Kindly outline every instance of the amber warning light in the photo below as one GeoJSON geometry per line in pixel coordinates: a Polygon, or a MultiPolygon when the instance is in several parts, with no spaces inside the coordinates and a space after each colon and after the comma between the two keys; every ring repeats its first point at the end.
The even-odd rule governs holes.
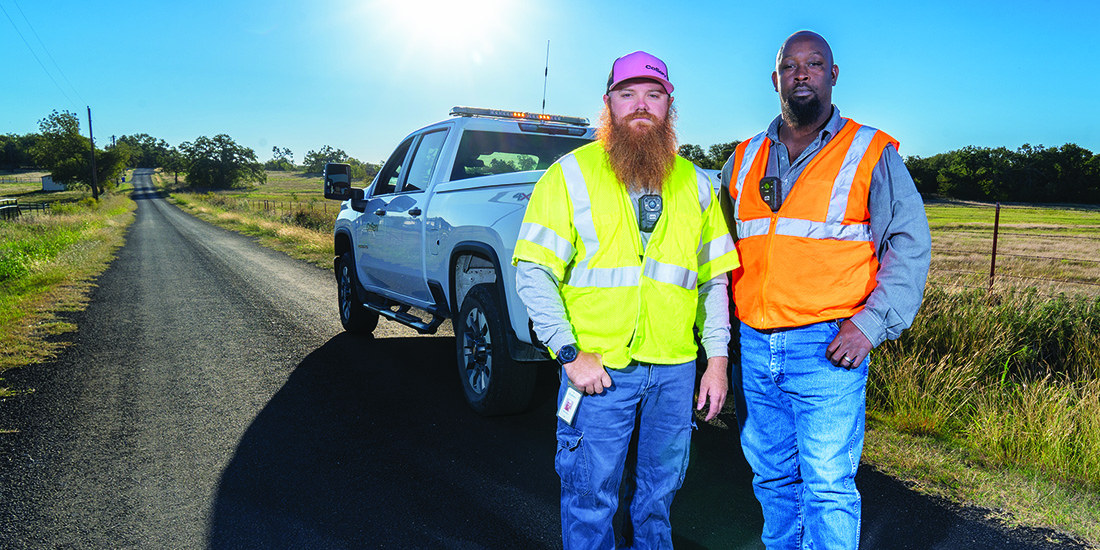
{"type": "Polygon", "coordinates": [[[456,106],[450,112],[450,116],[474,116],[503,118],[523,120],[534,120],[548,122],[553,122],[585,126],[589,125],[588,119],[583,117],[576,117],[503,110],[456,106]]]}

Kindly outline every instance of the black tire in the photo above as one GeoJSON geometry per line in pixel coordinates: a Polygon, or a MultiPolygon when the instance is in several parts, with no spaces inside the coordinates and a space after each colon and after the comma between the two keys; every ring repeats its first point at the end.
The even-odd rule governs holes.
{"type": "Polygon", "coordinates": [[[364,307],[357,292],[359,284],[357,279],[352,252],[346,252],[335,261],[335,271],[338,287],[338,306],[341,324],[346,332],[358,334],[371,334],[376,327],[379,319],[378,313],[364,307]]]}
{"type": "Polygon", "coordinates": [[[514,361],[508,351],[503,317],[498,301],[495,286],[490,284],[481,284],[473,287],[464,298],[459,314],[453,321],[456,343],[459,376],[467,402],[481,416],[493,416],[519,413],[525,410],[531,402],[538,368],[535,363],[514,361]]]}

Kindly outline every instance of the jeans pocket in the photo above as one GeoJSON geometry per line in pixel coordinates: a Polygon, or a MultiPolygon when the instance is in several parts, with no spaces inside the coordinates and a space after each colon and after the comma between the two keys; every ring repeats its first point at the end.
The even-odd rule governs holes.
{"type": "Polygon", "coordinates": [[[691,445],[690,441],[694,431],[698,430],[694,417],[693,417],[690,422],[689,434],[684,445],[678,479],[675,489],[679,490],[682,486],[685,480],[690,461],[690,451],[691,445]]]}
{"type": "Polygon", "coordinates": [[[560,422],[557,435],[558,443],[555,460],[555,469],[561,479],[563,488],[568,488],[578,495],[586,495],[590,493],[587,455],[584,443],[583,432],[573,427],[560,422]]]}

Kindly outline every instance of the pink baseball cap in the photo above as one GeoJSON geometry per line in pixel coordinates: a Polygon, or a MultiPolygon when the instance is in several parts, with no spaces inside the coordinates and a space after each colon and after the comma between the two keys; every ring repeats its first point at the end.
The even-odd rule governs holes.
{"type": "Polygon", "coordinates": [[[637,51],[616,59],[609,75],[607,86],[607,93],[623,81],[634,78],[647,78],[659,82],[665,89],[667,93],[671,94],[674,88],[668,79],[668,72],[665,63],[656,57],[643,51],[637,51]]]}

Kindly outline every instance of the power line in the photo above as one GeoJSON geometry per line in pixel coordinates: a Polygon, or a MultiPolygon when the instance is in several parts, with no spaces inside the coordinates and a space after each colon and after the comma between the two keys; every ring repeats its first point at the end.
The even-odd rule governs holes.
{"type": "Polygon", "coordinates": [[[41,61],[23,34],[2,4],[0,4],[0,11],[3,11],[5,15],[30,52],[39,65],[62,94],[73,106],[75,108],[80,109],[77,105],[61,87],[50,72],[41,61]]]}
{"type": "Polygon", "coordinates": [[[51,61],[58,72],[82,102],[87,103],[76,88],[67,77],[67,76],[53,57],[47,46],[41,39],[34,27],[21,8],[17,0],[11,0],[20,13],[27,25],[31,30],[39,44],[51,61]]]}

